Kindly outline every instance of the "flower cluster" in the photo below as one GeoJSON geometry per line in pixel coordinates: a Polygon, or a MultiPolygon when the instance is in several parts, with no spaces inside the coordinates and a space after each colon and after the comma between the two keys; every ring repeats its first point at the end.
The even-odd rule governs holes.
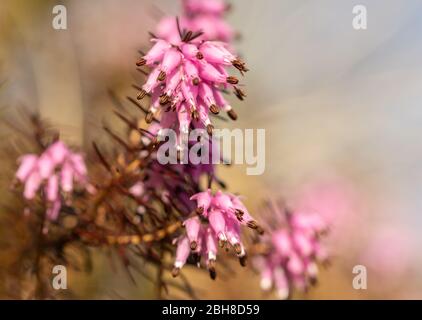
{"type": "Polygon", "coordinates": [[[199,266],[200,262],[202,256],[206,261],[206,265],[210,273],[212,279],[216,278],[215,264],[218,246],[222,248],[228,248],[230,245],[234,250],[242,266],[246,265],[246,253],[245,248],[241,240],[240,226],[244,225],[256,230],[262,234],[263,232],[261,228],[252,217],[246,208],[240,200],[238,196],[231,194],[218,191],[213,195],[211,189],[191,196],[191,200],[195,200],[197,204],[196,212],[198,216],[190,217],[183,222],[186,230],[186,234],[181,236],[177,240],[177,249],[173,272],[174,276],[178,275],[179,271],[185,264],[192,252],[199,266]]]}
{"type": "Polygon", "coordinates": [[[32,210],[31,219],[26,219],[34,236],[27,243],[34,246],[24,250],[20,261],[26,261],[29,250],[35,250],[37,258],[32,261],[38,287],[33,297],[47,297],[50,282],[42,283],[51,276],[42,272],[60,263],[72,264],[66,252],[79,248],[88,271],[91,259],[87,247],[102,247],[115,251],[130,277],[132,268],[141,271],[142,265],[130,261],[137,257],[158,268],[156,281],[159,297],[174,284],[195,298],[189,284],[165,280],[164,271],[168,269],[165,261],[168,253],[174,255],[173,276],[177,276],[184,265],[193,264],[207,268],[212,279],[216,278],[216,261],[219,249],[233,251],[242,266],[246,265],[247,255],[251,255],[254,266],[262,272],[262,287],[266,289],[275,286],[283,299],[289,295],[293,287],[303,289],[316,281],[317,262],[326,261],[327,255],[319,237],[327,227],[317,215],[305,215],[299,212],[290,213],[274,208],[268,217],[266,229],[273,231],[265,234],[237,195],[221,191],[226,188],[225,183],[218,179],[214,162],[197,163],[189,158],[186,162],[181,153],[200,142],[206,147],[197,152],[199,156],[207,156],[212,159],[218,146],[211,117],[224,110],[233,121],[238,117],[224,95],[231,91],[242,101],[246,95],[240,88],[239,79],[227,71],[237,69],[242,76],[248,70],[244,62],[235,55],[228,42],[233,39],[234,31],[221,19],[229,7],[221,0],[183,0],[184,15],[180,19],[172,18],[164,19],[152,39],[153,46],[137,63],[138,69],[149,76],[141,87],[135,86],[139,91],[138,100],[149,97],[151,106],[147,111],[135,98],[127,98],[146,114],[147,128],[140,128],[141,121],[125,115],[124,106],[116,96],[112,96],[116,106],[114,112],[127,126],[127,136],[123,138],[104,125],[105,131],[117,145],[108,145],[105,152],[93,141],[93,148],[97,157],[89,179],[95,182],[95,188],[89,183],[84,157],[56,139],[37,116],[31,116],[35,141],[43,150],[41,154],[28,154],[21,157],[15,178],[23,187],[23,197],[32,210]],[[184,160],[163,165],[160,158],[165,148],[159,149],[161,143],[176,145],[177,155],[169,149],[169,156],[184,160]],[[260,235],[247,251],[241,233],[242,225],[254,230],[260,235]],[[196,142],[185,140],[193,129],[206,129],[209,135],[199,136],[196,142]],[[165,141],[167,128],[178,134],[176,139],[165,141]],[[44,232],[49,221],[54,221],[52,231],[44,232]],[[61,212],[70,214],[64,219],[58,219],[61,212]],[[55,141],[47,147],[45,141],[55,141]]]}
{"type": "MultiPolygon", "coordinates": [[[[235,55],[227,42],[233,39],[234,32],[222,19],[228,8],[224,0],[185,0],[183,3],[184,13],[181,18],[168,17],[162,20],[152,41],[154,45],[137,63],[138,67],[147,67],[151,69],[145,84],[139,90],[138,101],[148,95],[151,99],[151,105],[146,116],[147,124],[157,120],[149,129],[157,141],[163,141],[166,128],[174,130],[177,135],[176,145],[179,159],[184,149],[187,135],[192,128],[206,129],[211,137],[214,128],[210,118],[224,110],[232,120],[237,120],[237,115],[224,96],[231,88],[238,99],[243,100],[246,95],[239,87],[239,79],[229,74],[226,68],[233,67],[243,75],[248,70],[244,62],[235,55]]],[[[200,267],[202,256],[212,279],[216,277],[215,264],[218,246],[228,249],[231,245],[243,266],[246,262],[246,252],[240,236],[240,226],[245,225],[262,233],[262,229],[258,225],[237,196],[218,191],[213,195],[210,189],[200,193],[199,180],[204,175],[208,176],[209,182],[215,181],[224,186],[216,177],[214,164],[196,165],[184,161],[182,165],[172,165],[173,170],[180,176],[189,178],[193,184],[194,195],[185,189],[179,188],[180,183],[174,180],[155,178],[156,190],[165,190],[172,199],[177,198],[191,212],[192,200],[197,202],[196,216],[185,215],[183,223],[186,232],[174,240],[177,246],[173,275],[177,275],[191,256],[195,261],[200,267]]],[[[215,146],[212,138],[208,142],[210,154],[215,146]]]]}
{"type": "Polygon", "coordinates": [[[23,196],[26,200],[33,200],[39,191],[49,205],[47,209],[46,215],[49,220],[56,220],[60,211],[62,201],[61,193],[65,198],[69,199],[70,195],[74,188],[74,182],[86,187],[87,185],[87,169],[82,155],[71,151],[63,142],[57,141],[49,146],[40,156],[33,154],[23,155],[20,159],[20,164],[15,176],[17,181],[24,184],[23,196]]]}
{"type": "Polygon", "coordinates": [[[262,252],[254,257],[253,261],[256,268],[261,274],[261,288],[264,290],[271,290],[274,286],[280,298],[284,299],[288,298],[294,288],[302,291],[306,291],[310,285],[315,284],[317,280],[318,268],[317,263],[326,263],[328,260],[328,255],[326,249],[320,242],[320,236],[327,231],[327,227],[325,223],[319,215],[315,213],[289,212],[281,209],[277,207],[273,207],[268,213],[267,219],[268,227],[271,231],[260,239],[260,243],[264,248],[262,252]]]}
{"type": "MultiPolygon", "coordinates": [[[[141,90],[137,99],[143,99],[147,94],[151,94],[151,106],[145,120],[149,123],[161,113],[160,123],[162,128],[178,130],[179,137],[188,133],[191,124],[197,128],[207,128],[208,133],[212,134],[213,126],[210,119],[209,113],[218,114],[220,110],[226,111],[232,120],[237,118],[234,111],[222,94],[231,86],[238,98],[243,99],[245,95],[236,85],[240,81],[234,76],[230,76],[225,69],[226,66],[233,66],[243,73],[247,71],[245,64],[228,50],[223,43],[210,41],[200,42],[193,41],[194,35],[188,32],[180,43],[176,45],[161,39],[153,39],[154,45],[145,56],[137,62],[138,66],[146,65],[153,68],[141,90]]],[[[181,148],[180,137],[177,145],[181,148]]]]}
{"type": "MultiPolygon", "coordinates": [[[[187,30],[200,30],[204,33],[198,38],[201,40],[214,40],[227,42],[231,42],[235,38],[235,33],[231,26],[225,22],[223,18],[229,7],[224,0],[183,0],[183,14],[180,20],[180,27],[187,30]]],[[[159,23],[156,30],[157,36],[170,42],[178,41],[179,37],[176,22],[174,17],[164,17],[159,23]]]]}

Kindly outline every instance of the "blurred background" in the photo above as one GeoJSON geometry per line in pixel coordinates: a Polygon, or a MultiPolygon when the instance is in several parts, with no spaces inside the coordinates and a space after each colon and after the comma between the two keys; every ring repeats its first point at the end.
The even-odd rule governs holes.
{"type": "MultiPolygon", "coordinates": [[[[422,150],[419,145],[422,122],[421,98],[422,68],[422,2],[418,0],[269,0],[253,1],[231,0],[233,8],[227,19],[242,35],[236,46],[251,70],[245,79],[248,96],[245,102],[232,101],[240,119],[235,123],[219,123],[223,126],[266,129],[266,172],[261,176],[247,176],[243,166],[220,169],[220,175],[227,183],[231,191],[243,194],[252,212],[259,217],[259,204],[266,196],[282,196],[294,205],[314,208],[327,217],[332,231],[326,242],[333,256],[331,267],[321,272],[318,287],[300,298],[333,299],[422,298],[422,261],[420,229],[422,225],[422,150]],[[368,29],[359,31],[352,28],[353,6],[364,4],[368,11],[368,29]],[[368,290],[354,290],[352,285],[354,265],[365,265],[368,269],[368,290]]],[[[112,88],[119,96],[136,95],[130,84],[142,82],[134,67],[138,49],[148,49],[148,31],[152,30],[161,16],[181,12],[177,0],[83,0],[53,1],[1,0],[0,5],[0,117],[7,117],[15,112],[14,107],[23,105],[39,112],[59,129],[64,139],[74,144],[87,147],[94,138],[101,141],[101,124],[114,122],[108,90],[112,88]],[[52,29],[52,9],[58,3],[67,7],[68,30],[52,29]]],[[[139,278],[135,287],[120,270],[112,270],[101,254],[96,254],[94,273],[87,275],[75,272],[69,275],[70,285],[78,298],[153,298],[152,285],[139,278]]],[[[206,274],[184,270],[197,287],[201,298],[243,299],[274,298],[260,293],[258,276],[243,269],[213,283],[206,274]]],[[[0,126],[1,137],[13,138],[0,126]]],[[[6,197],[7,191],[2,191],[0,197],[6,197]]]]}

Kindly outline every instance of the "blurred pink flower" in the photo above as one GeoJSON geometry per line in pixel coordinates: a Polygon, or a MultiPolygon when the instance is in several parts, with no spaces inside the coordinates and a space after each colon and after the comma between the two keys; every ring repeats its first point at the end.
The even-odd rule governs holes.
{"type": "MultiPolygon", "coordinates": [[[[194,32],[201,31],[204,33],[198,38],[200,40],[212,40],[223,41],[229,43],[234,39],[235,33],[231,26],[224,21],[224,14],[228,11],[229,7],[224,0],[183,0],[183,13],[179,20],[179,28],[182,30],[190,30],[194,32]]],[[[175,17],[169,16],[161,19],[157,26],[156,33],[158,37],[166,40],[172,43],[177,42],[180,38],[175,17]]]]}
{"type": "Polygon", "coordinates": [[[60,210],[61,204],[61,194],[65,195],[69,197],[74,188],[74,182],[92,191],[92,187],[88,186],[87,179],[87,169],[82,155],[71,151],[63,142],[57,141],[51,145],[39,156],[32,154],[25,155],[20,158],[20,164],[15,176],[18,181],[24,184],[24,188],[23,195],[26,200],[33,200],[42,187],[41,195],[47,203],[48,208],[46,214],[51,221],[56,219],[60,210]]]}
{"type": "Polygon", "coordinates": [[[289,212],[279,205],[270,202],[265,211],[264,221],[269,231],[258,241],[266,247],[266,251],[261,254],[254,256],[253,263],[255,267],[261,274],[261,289],[268,290],[275,288],[280,299],[287,299],[295,288],[301,291],[306,291],[310,285],[315,284],[317,280],[318,271],[318,267],[317,263],[326,263],[328,260],[328,254],[325,248],[320,241],[322,235],[326,232],[327,227],[321,216],[315,213],[297,211],[289,212]]]}
{"type": "Polygon", "coordinates": [[[190,198],[197,202],[196,216],[186,219],[184,223],[186,234],[181,236],[176,240],[177,244],[176,257],[174,265],[173,275],[177,276],[180,270],[185,264],[191,253],[192,253],[199,267],[202,256],[206,261],[206,266],[210,273],[211,278],[215,279],[216,276],[215,263],[217,256],[217,249],[218,245],[223,248],[229,245],[233,248],[241,264],[245,266],[246,260],[246,253],[245,248],[241,240],[240,227],[242,224],[261,232],[262,230],[248,212],[237,196],[217,191],[215,195],[209,190],[195,194],[190,198]]]}

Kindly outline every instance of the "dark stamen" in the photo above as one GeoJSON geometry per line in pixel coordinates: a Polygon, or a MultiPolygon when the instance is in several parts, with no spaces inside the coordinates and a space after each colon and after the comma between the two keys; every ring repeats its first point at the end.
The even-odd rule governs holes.
{"type": "Polygon", "coordinates": [[[137,99],[140,100],[144,98],[146,95],[147,93],[143,88],[137,96],[137,99]]]}
{"type": "Polygon", "coordinates": [[[136,62],[136,64],[138,67],[143,66],[146,64],[146,59],[142,58],[140,59],[136,62]]]}
{"type": "Polygon", "coordinates": [[[246,267],[247,261],[247,255],[245,254],[244,256],[240,257],[239,258],[239,262],[242,267],[246,267]]]}
{"type": "Polygon", "coordinates": [[[151,111],[149,111],[146,116],[145,119],[148,124],[149,124],[153,121],[154,115],[151,111]]]}
{"type": "Polygon", "coordinates": [[[235,85],[239,83],[239,81],[236,77],[232,76],[228,76],[226,79],[227,83],[235,85]]]}
{"type": "Polygon", "coordinates": [[[197,110],[195,110],[197,109],[193,110],[191,115],[193,119],[198,120],[199,118],[199,114],[197,110]]]}
{"type": "Polygon", "coordinates": [[[237,87],[234,87],[234,93],[239,100],[243,101],[245,99],[243,98],[247,96],[246,95],[242,90],[237,87]]]}
{"type": "Polygon", "coordinates": [[[161,71],[158,76],[157,79],[159,81],[164,81],[166,78],[166,73],[163,71],[161,71]]]}
{"type": "Polygon", "coordinates": [[[208,135],[212,136],[213,130],[214,130],[214,126],[212,124],[208,124],[207,127],[207,131],[208,135]]]}
{"type": "Polygon", "coordinates": [[[159,105],[165,105],[169,102],[170,98],[167,94],[162,94],[160,97],[159,103],[161,104],[159,105]]]}
{"type": "Polygon", "coordinates": [[[241,254],[242,250],[241,245],[239,243],[235,243],[237,244],[233,244],[235,245],[233,246],[236,253],[237,254],[239,254],[237,255],[241,254]]]}
{"type": "Polygon", "coordinates": [[[195,251],[198,245],[196,241],[192,241],[190,245],[190,247],[193,252],[194,249],[195,251]]]}
{"type": "Polygon", "coordinates": [[[227,242],[226,240],[219,239],[218,242],[218,244],[220,248],[224,248],[227,242]]]}
{"type": "Polygon", "coordinates": [[[210,104],[209,110],[214,114],[218,114],[219,112],[219,111],[218,107],[214,104],[212,104],[211,106],[210,104]]]}
{"type": "Polygon", "coordinates": [[[215,264],[215,260],[209,260],[208,264],[208,268],[211,280],[215,280],[217,275],[216,273],[215,264]]]}
{"type": "Polygon", "coordinates": [[[174,267],[172,270],[172,275],[173,277],[177,277],[180,273],[180,268],[178,268],[174,267]]]}
{"type": "Polygon", "coordinates": [[[230,109],[227,113],[230,118],[234,121],[236,121],[238,117],[236,113],[232,108],[231,111],[230,109]]]}

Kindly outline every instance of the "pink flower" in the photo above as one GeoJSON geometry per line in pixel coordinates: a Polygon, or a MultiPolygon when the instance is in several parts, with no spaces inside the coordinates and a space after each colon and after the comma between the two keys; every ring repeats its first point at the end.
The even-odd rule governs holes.
{"type": "MultiPolygon", "coordinates": [[[[190,248],[189,241],[187,237],[180,237],[177,242],[177,247],[175,261],[174,266],[175,270],[180,270],[185,264],[190,254],[190,248]]],[[[173,274],[177,273],[173,270],[173,274]]]]}
{"type": "Polygon", "coordinates": [[[206,190],[208,191],[201,192],[194,195],[189,199],[194,200],[197,202],[197,213],[199,214],[203,214],[206,218],[208,214],[208,209],[210,208],[213,197],[212,198],[212,193],[210,189],[206,190]]]}
{"type": "Polygon", "coordinates": [[[279,298],[284,299],[288,298],[294,288],[303,291],[316,282],[318,273],[318,262],[327,262],[328,256],[325,247],[323,247],[320,241],[320,237],[327,229],[326,225],[319,215],[315,213],[293,212],[288,212],[271,202],[266,212],[267,226],[270,232],[260,239],[260,242],[268,249],[254,257],[253,261],[256,269],[261,271],[261,288],[268,291],[274,287],[278,294],[279,298]]]}
{"type": "Polygon", "coordinates": [[[190,242],[190,246],[192,250],[196,249],[198,245],[199,234],[201,226],[201,223],[198,217],[195,217],[185,220],[184,225],[186,229],[186,234],[190,242]]]}
{"type": "Polygon", "coordinates": [[[222,95],[222,91],[232,88],[237,96],[243,99],[244,94],[236,85],[240,81],[235,77],[230,75],[226,72],[226,67],[232,66],[239,70],[242,74],[248,70],[243,62],[229,51],[224,43],[213,41],[198,41],[192,33],[187,32],[183,35],[179,36],[179,40],[173,43],[158,39],[153,39],[154,45],[144,57],[138,61],[137,66],[147,65],[153,69],[150,73],[137,98],[142,99],[147,95],[151,95],[151,105],[145,120],[150,124],[154,117],[160,121],[161,129],[176,129],[179,135],[177,145],[180,152],[183,148],[181,135],[187,133],[190,127],[201,128],[206,128],[209,134],[212,134],[213,126],[210,119],[210,113],[217,114],[221,110],[226,111],[231,119],[237,119],[236,115],[232,108],[222,95]]]}
{"type": "Polygon", "coordinates": [[[185,12],[189,15],[205,14],[218,15],[222,15],[228,10],[228,6],[225,0],[183,0],[183,5],[185,12]]]}
{"type": "Polygon", "coordinates": [[[53,220],[57,218],[60,211],[61,203],[61,192],[69,194],[74,190],[74,181],[87,188],[87,171],[83,156],[77,153],[73,153],[63,142],[57,141],[51,145],[39,156],[32,154],[26,155],[20,158],[20,164],[15,176],[18,181],[24,184],[24,188],[23,195],[25,199],[30,200],[34,199],[42,186],[44,185],[44,192],[40,192],[40,194],[48,204],[47,215],[48,219],[53,220]]]}
{"type": "Polygon", "coordinates": [[[19,158],[20,165],[15,175],[15,176],[18,180],[22,182],[26,180],[36,166],[38,158],[37,155],[32,154],[28,154],[23,156],[19,158]]]}
{"type": "MultiPolygon", "coordinates": [[[[187,247],[191,249],[193,255],[197,258],[199,267],[201,256],[206,260],[205,264],[209,271],[212,279],[216,278],[215,262],[217,257],[218,245],[222,248],[228,246],[232,247],[241,264],[245,266],[246,260],[246,251],[242,243],[240,231],[241,221],[237,218],[235,213],[239,208],[240,200],[236,197],[238,203],[234,204],[231,200],[233,195],[224,194],[219,190],[214,196],[210,190],[198,193],[191,197],[191,200],[195,200],[197,204],[197,211],[198,216],[186,219],[184,223],[186,231],[186,235],[182,235],[177,242],[176,259],[174,265],[173,275],[177,276],[181,268],[186,262],[189,256],[187,253],[187,247]]],[[[262,231],[253,219],[254,230],[262,231]]],[[[242,210],[246,209],[242,203],[242,210]]]]}
{"type": "MultiPolygon", "coordinates": [[[[181,30],[186,30],[201,31],[204,33],[197,39],[202,40],[214,40],[227,42],[231,42],[235,38],[235,33],[231,26],[224,21],[224,16],[229,7],[224,0],[189,0],[187,1],[183,1],[183,7],[184,11],[182,16],[179,20],[179,26],[181,30]]],[[[172,43],[177,42],[180,38],[175,17],[164,17],[158,24],[156,31],[157,36],[172,43]]]]}

